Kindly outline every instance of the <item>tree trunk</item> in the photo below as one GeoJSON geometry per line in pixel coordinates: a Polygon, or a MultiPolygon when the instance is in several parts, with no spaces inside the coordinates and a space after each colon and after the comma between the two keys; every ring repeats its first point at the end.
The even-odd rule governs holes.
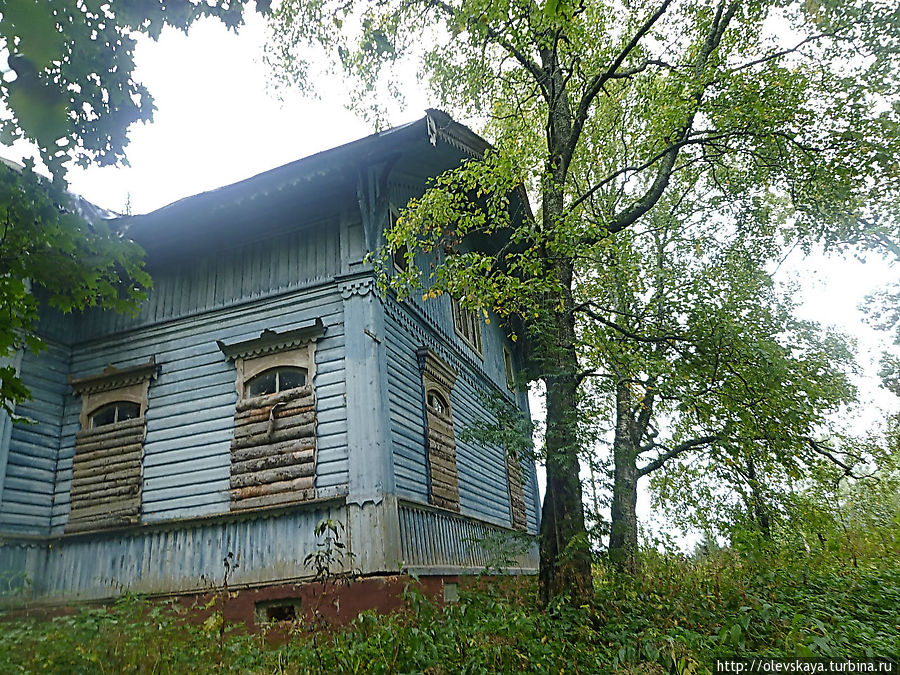
{"type": "Polygon", "coordinates": [[[637,550],[638,546],[636,509],[638,480],[637,455],[634,439],[632,414],[630,405],[631,397],[625,385],[621,383],[617,385],[616,400],[616,423],[613,448],[614,462],[613,495],[611,510],[611,524],[609,546],[609,557],[614,566],[622,571],[635,572],[637,568],[637,550]]]}
{"type": "MultiPolygon", "coordinates": [[[[578,414],[579,363],[575,345],[576,338],[573,295],[574,259],[558,251],[545,251],[543,257],[548,275],[560,283],[560,297],[548,297],[542,309],[543,325],[537,340],[536,358],[540,362],[547,393],[546,446],[547,487],[543,506],[540,539],[540,600],[546,604],[554,596],[566,594],[579,603],[592,595],[591,554],[585,524],[579,457],[578,414]]],[[[565,213],[565,184],[571,153],[572,117],[569,105],[564,74],[559,67],[555,50],[543,49],[541,54],[548,107],[548,154],[542,189],[542,226],[548,243],[554,242],[565,213]]]]}
{"type": "Polygon", "coordinates": [[[747,474],[751,492],[750,497],[750,507],[752,518],[763,538],[767,540],[771,538],[771,530],[769,512],[764,499],[755,466],[755,462],[752,456],[747,456],[747,474]]]}
{"type": "MultiPolygon", "coordinates": [[[[557,371],[546,377],[547,397],[546,468],[546,492],[542,512],[540,543],[540,599],[545,604],[556,595],[567,594],[574,600],[582,601],[592,594],[591,554],[585,527],[577,429],[577,396],[578,382],[574,367],[577,361],[573,345],[569,340],[567,348],[557,347],[557,371]]],[[[574,325],[561,312],[555,321],[556,329],[564,334],[574,330],[574,325]]]]}

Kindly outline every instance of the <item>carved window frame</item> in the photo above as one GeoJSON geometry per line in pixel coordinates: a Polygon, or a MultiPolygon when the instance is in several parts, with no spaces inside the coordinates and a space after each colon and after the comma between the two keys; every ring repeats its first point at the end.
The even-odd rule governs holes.
{"type": "Polygon", "coordinates": [[[100,373],[69,380],[74,393],[81,398],[82,406],[79,418],[81,430],[76,432],[70,498],[70,513],[65,529],[66,533],[88,531],[135,524],[141,520],[143,445],[146,434],[146,412],[149,406],[150,381],[158,375],[159,368],[153,355],[146,363],[124,368],[109,366],[100,373]],[[139,417],[91,428],[92,416],[102,408],[119,401],[139,405],[139,417]]]}
{"type": "Polygon", "coordinates": [[[264,330],[258,338],[231,344],[216,342],[226,358],[234,362],[236,371],[235,387],[238,395],[234,419],[235,428],[231,446],[230,509],[234,511],[279,506],[316,499],[316,420],[314,387],[316,342],[326,331],[320,318],[312,323],[294,330],[282,332],[264,330]],[[247,384],[258,375],[280,366],[306,369],[306,384],[302,387],[250,397],[247,384]]]}
{"type": "MultiPolygon", "coordinates": [[[[405,244],[395,250],[391,251],[392,262],[394,270],[398,273],[404,273],[409,270],[409,266],[406,257],[408,249],[405,244]]],[[[400,211],[394,204],[390,204],[388,212],[389,216],[389,226],[392,231],[400,216],[400,211]]]]}
{"type": "Polygon", "coordinates": [[[456,372],[429,348],[423,347],[417,351],[423,382],[423,399],[425,422],[425,438],[428,479],[428,497],[431,504],[449,510],[460,511],[458,471],[456,457],[456,447],[453,429],[453,414],[451,394],[456,378],[456,372]],[[429,397],[433,392],[447,403],[446,410],[441,411],[429,405],[429,397]]]}
{"type": "Polygon", "coordinates": [[[510,513],[510,522],[513,529],[522,530],[527,530],[527,515],[524,492],[524,485],[525,479],[521,459],[514,453],[507,452],[506,457],[510,513]]]}

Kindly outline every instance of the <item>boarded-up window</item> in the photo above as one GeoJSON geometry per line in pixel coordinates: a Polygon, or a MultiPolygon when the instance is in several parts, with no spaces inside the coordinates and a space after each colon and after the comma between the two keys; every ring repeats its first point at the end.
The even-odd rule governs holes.
{"type": "Polygon", "coordinates": [[[145,437],[149,383],[159,370],[152,357],[146,364],[120,369],[110,366],[101,373],[71,380],[74,392],[82,397],[81,430],[76,435],[68,522],[65,532],[78,532],[134,524],[140,521],[141,505],[143,443],[145,437]]]}
{"type": "Polygon", "coordinates": [[[301,502],[315,499],[316,445],[316,414],[313,384],[315,364],[314,354],[315,340],[325,332],[321,320],[312,325],[284,333],[265,331],[258,338],[231,345],[218,344],[226,356],[235,361],[237,373],[236,387],[239,395],[234,418],[234,435],[231,446],[231,511],[301,502]]]}
{"type": "Polygon", "coordinates": [[[527,526],[527,518],[525,504],[523,484],[522,468],[520,460],[511,453],[507,453],[507,467],[509,491],[510,502],[511,524],[514,529],[525,530],[527,526]]]}
{"type": "Polygon", "coordinates": [[[429,477],[429,501],[439,507],[459,511],[459,493],[455,443],[450,395],[456,376],[455,372],[430,350],[422,347],[418,353],[423,375],[423,384],[425,396],[426,447],[429,477]]]}
{"type": "Polygon", "coordinates": [[[475,312],[460,306],[457,300],[453,297],[452,302],[452,312],[455,331],[460,338],[480,356],[483,354],[482,345],[481,324],[475,312]]]}

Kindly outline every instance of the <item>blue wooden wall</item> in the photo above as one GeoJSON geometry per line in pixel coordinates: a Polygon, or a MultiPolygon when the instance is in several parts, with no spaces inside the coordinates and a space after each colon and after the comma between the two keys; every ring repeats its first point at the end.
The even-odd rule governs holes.
{"type": "MultiPolygon", "coordinates": [[[[344,412],[343,329],[341,299],[333,288],[321,288],[295,291],[276,299],[252,302],[88,343],[73,350],[72,372],[75,377],[100,372],[106,364],[136,365],[154,355],[160,367],[158,378],[150,384],[143,468],[143,522],[218,513],[229,510],[230,443],[232,438],[234,407],[237,400],[234,365],[225,359],[215,340],[234,342],[258,337],[264,329],[279,331],[294,329],[321,317],[327,330],[316,346],[316,377],[318,454],[317,487],[324,491],[336,491],[347,484],[346,459],[346,425],[344,412]]],[[[79,427],[80,402],[72,398],[65,415],[59,459],[59,478],[53,524],[61,530],[67,513],[75,433],[79,427]]]]}
{"type": "MultiPolygon", "coordinates": [[[[482,404],[479,392],[506,389],[505,373],[501,384],[485,377],[472,351],[461,349],[450,326],[450,336],[429,325],[427,321],[412,305],[405,306],[388,299],[385,304],[388,353],[388,370],[395,480],[398,496],[422,502],[428,502],[422,399],[422,380],[416,358],[416,350],[422,346],[430,347],[457,372],[457,379],[450,396],[455,433],[461,513],[507,527],[511,524],[505,453],[501,448],[465,441],[460,435],[461,430],[480,420],[494,421],[482,404]]],[[[536,532],[538,522],[536,477],[533,462],[522,467],[529,532],[536,532]]],[[[489,326],[484,326],[483,333],[485,359],[493,358],[488,332],[489,326]]],[[[502,351],[497,340],[496,348],[502,361],[502,351]]]]}
{"type": "Polygon", "coordinates": [[[32,392],[32,399],[17,408],[17,413],[31,422],[13,424],[9,440],[5,479],[0,497],[0,532],[47,535],[50,528],[62,422],[66,396],[71,390],[67,381],[71,350],[66,346],[51,340],[45,340],[46,350],[36,355],[29,351],[23,352],[20,372],[23,380],[32,392]]]}
{"type": "MultiPolygon", "coordinates": [[[[450,296],[444,295],[423,301],[421,293],[414,293],[401,304],[387,298],[385,305],[388,352],[388,371],[395,474],[398,496],[427,502],[427,490],[422,401],[422,380],[416,361],[416,350],[422,346],[429,346],[457,371],[458,378],[451,394],[451,404],[456,438],[461,512],[507,526],[510,522],[506,461],[503,449],[470,443],[460,439],[460,431],[477,420],[493,420],[481,403],[480,394],[494,392],[505,396],[525,412],[529,412],[527,394],[524,390],[510,391],[507,384],[503,347],[516,351],[496,316],[490,314],[491,323],[481,323],[482,355],[478,354],[461,339],[454,329],[450,296]]],[[[533,461],[523,465],[523,483],[529,532],[536,532],[539,520],[537,482],[533,461]]],[[[408,178],[394,181],[389,186],[391,203],[401,206],[422,193],[423,182],[408,178]]],[[[415,262],[420,269],[427,270],[430,261],[420,253],[415,262]]]]}

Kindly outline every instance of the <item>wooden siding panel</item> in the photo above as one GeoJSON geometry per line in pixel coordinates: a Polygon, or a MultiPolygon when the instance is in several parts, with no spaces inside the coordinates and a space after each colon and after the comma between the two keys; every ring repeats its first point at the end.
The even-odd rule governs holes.
{"type": "Polygon", "coordinates": [[[385,320],[389,404],[396,490],[400,496],[425,502],[428,498],[427,483],[427,464],[424,437],[423,398],[422,382],[415,353],[420,344],[400,325],[392,314],[388,313],[385,320]]]}
{"type": "MultiPolygon", "coordinates": [[[[230,308],[89,342],[74,349],[72,360],[73,376],[100,371],[108,362],[118,366],[144,362],[153,354],[161,369],[158,377],[150,386],[144,461],[143,520],[147,522],[225,512],[229,509],[229,463],[236,400],[235,369],[217,347],[216,340],[233,342],[257,337],[264,328],[284,332],[322,317],[327,332],[316,344],[316,375],[316,401],[320,401],[327,421],[318,462],[325,486],[336,488],[347,485],[346,444],[346,424],[342,402],[344,393],[342,304],[334,286],[289,293],[284,296],[230,308]]],[[[81,401],[73,399],[78,405],[67,407],[59,464],[59,484],[68,486],[72,469],[71,460],[81,401]]],[[[55,506],[54,527],[61,530],[69,507],[69,494],[62,490],[55,506]]]]}
{"type": "Polygon", "coordinates": [[[400,503],[399,508],[401,554],[406,566],[414,572],[437,572],[468,571],[473,572],[501,568],[530,572],[537,571],[538,559],[537,545],[532,538],[520,539],[509,530],[444,510],[408,503],[400,503]]]}
{"type": "Polygon", "coordinates": [[[211,310],[223,309],[245,300],[267,297],[329,279],[340,273],[339,230],[336,218],[315,223],[265,241],[253,242],[242,248],[211,251],[206,256],[198,256],[192,263],[152,269],[154,288],[136,317],[90,309],[78,318],[59,315],[48,317],[52,334],[77,342],[189,316],[211,310]],[[294,255],[283,253],[287,248],[291,251],[294,255]]]}
{"type": "MultiPolygon", "coordinates": [[[[311,576],[311,572],[302,562],[306,554],[315,550],[317,539],[314,532],[317,523],[327,518],[347,523],[345,506],[332,503],[314,505],[276,516],[206,522],[183,523],[176,529],[151,528],[83,537],[68,537],[54,543],[52,548],[11,540],[0,543],[0,568],[34,581],[34,591],[39,597],[63,600],[85,600],[115,597],[124,590],[139,593],[164,593],[208,590],[210,580],[222,579],[222,561],[230,552],[237,564],[229,581],[235,584],[257,585],[311,576]]],[[[366,533],[355,533],[351,540],[348,532],[347,541],[366,543],[366,533]]]]}
{"type": "MultiPolygon", "coordinates": [[[[491,312],[491,324],[486,324],[481,320],[482,356],[473,351],[457,334],[454,328],[450,296],[444,295],[423,301],[421,293],[413,293],[407,301],[426,317],[430,328],[438,333],[469,359],[502,391],[509,392],[506,380],[503,346],[507,346],[515,354],[514,346],[505,334],[501,321],[491,312]]],[[[413,198],[418,198],[424,191],[424,181],[408,179],[394,179],[389,186],[390,198],[393,204],[401,209],[413,198]]],[[[429,265],[434,262],[434,253],[427,255],[418,253],[415,261],[419,269],[429,269],[429,265]]],[[[517,397],[519,405],[527,409],[527,395],[523,392],[510,392],[517,397]]]]}
{"type": "Polygon", "coordinates": [[[38,355],[26,351],[23,356],[21,371],[22,380],[32,393],[32,399],[17,407],[16,414],[34,420],[35,424],[14,424],[11,431],[5,486],[0,504],[0,532],[46,534],[50,529],[55,485],[56,465],[59,457],[60,435],[60,424],[65,406],[65,397],[68,385],[66,379],[70,355],[68,348],[51,340],[45,340],[46,349],[38,355]]]}
{"type": "MultiPolygon", "coordinates": [[[[419,346],[428,345],[457,372],[457,379],[451,392],[460,509],[463,513],[508,527],[512,521],[508,476],[505,452],[498,447],[487,447],[461,439],[459,432],[474,421],[487,415],[482,405],[479,392],[491,389],[476,364],[462,352],[436,337],[431,327],[413,316],[409,310],[394,303],[388,303],[386,315],[388,374],[395,475],[398,496],[423,502],[428,500],[424,428],[422,416],[422,384],[415,353],[419,346]]],[[[523,477],[524,504],[530,532],[536,531],[537,517],[533,504],[536,485],[527,471],[523,477]]]]}
{"type": "MultiPolygon", "coordinates": [[[[284,504],[311,500],[315,498],[316,468],[316,415],[314,390],[311,383],[303,387],[287,391],[274,396],[252,400],[253,408],[243,409],[234,415],[234,438],[231,445],[230,486],[230,509],[234,511],[267,505],[284,504]]],[[[242,401],[242,406],[250,405],[252,401],[242,401]]]]}

